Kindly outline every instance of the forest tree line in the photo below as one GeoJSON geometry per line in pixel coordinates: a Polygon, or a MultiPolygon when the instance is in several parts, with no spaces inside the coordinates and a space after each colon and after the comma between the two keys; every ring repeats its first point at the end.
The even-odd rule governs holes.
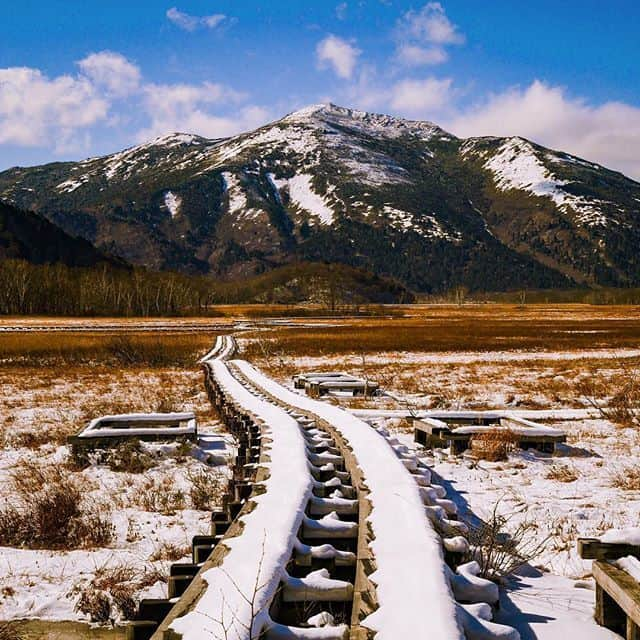
{"type": "Polygon", "coordinates": [[[209,315],[215,313],[211,305],[244,303],[295,304],[301,302],[314,302],[326,308],[331,313],[371,302],[407,302],[414,299],[405,289],[396,283],[344,265],[309,263],[287,265],[245,280],[230,282],[217,279],[213,276],[192,276],[171,272],[155,272],[140,268],[119,268],[104,263],[93,267],[70,267],[61,263],[35,264],[19,259],[0,260],[0,315],[121,316],[209,315]]]}

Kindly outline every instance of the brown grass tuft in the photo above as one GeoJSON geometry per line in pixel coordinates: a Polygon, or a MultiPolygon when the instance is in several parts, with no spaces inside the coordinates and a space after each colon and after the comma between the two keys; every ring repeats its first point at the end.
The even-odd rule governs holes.
{"type": "Polygon", "coordinates": [[[576,469],[572,465],[558,463],[550,466],[545,475],[545,478],[561,482],[568,483],[576,481],[578,479],[579,475],[576,469]]]}
{"type": "Polygon", "coordinates": [[[137,592],[160,581],[166,582],[166,576],[155,570],[139,570],[133,567],[121,565],[114,567],[100,567],[91,582],[87,584],[76,585],[74,591],[79,597],[75,607],[76,611],[89,616],[92,622],[106,623],[115,621],[119,619],[129,620],[135,616],[138,604],[136,596],[137,592]]]}
{"type": "Polygon", "coordinates": [[[45,467],[30,461],[21,461],[17,469],[12,473],[10,482],[15,502],[0,508],[0,544],[7,546],[52,549],[68,549],[84,547],[104,546],[112,540],[114,532],[110,511],[105,507],[95,504],[87,504],[83,497],[83,487],[66,466],[53,464],[45,467]]]}
{"type": "Polygon", "coordinates": [[[474,435],[471,440],[471,448],[474,455],[480,459],[488,461],[502,461],[507,459],[509,453],[518,445],[518,439],[512,430],[497,428],[487,432],[474,435]]]}
{"type": "Polygon", "coordinates": [[[26,640],[26,638],[20,631],[17,623],[13,622],[0,622],[0,640],[26,640]]]}
{"type": "Polygon", "coordinates": [[[612,478],[611,486],[627,491],[640,491],[640,465],[628,465],[615,472],[612,478]]]}

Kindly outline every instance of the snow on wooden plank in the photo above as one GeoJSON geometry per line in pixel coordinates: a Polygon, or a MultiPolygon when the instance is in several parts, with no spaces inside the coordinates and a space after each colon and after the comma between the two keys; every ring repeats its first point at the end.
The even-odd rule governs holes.
{"type": "Polygon", "coordinates": [[[245,361],[233,361],[245,376],[273,396],[294,407],[314,413],[337,429],[353,448],[369,489],[372,511],[369,518],[375,538],[370,545],[376,559],[377,570],[369,577],[375,584],[380,607],[361,622],[377,632],[377,640],[397,639],[403,637],[425,637],[444,640],[464,639],[443,558],[441,539],[426,516],[424,507],[416,482],[384,438],[361,420],[339,408],[295,394],[262,374],[245,361]]]}

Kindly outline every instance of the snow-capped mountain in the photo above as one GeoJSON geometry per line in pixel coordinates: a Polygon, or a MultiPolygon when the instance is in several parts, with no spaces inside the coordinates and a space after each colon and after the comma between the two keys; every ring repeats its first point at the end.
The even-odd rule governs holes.
{"type": "Polygon", "coordinates": [[[576,283],[617,285],[640,284],[640,184],[596,164],[516,138],[457,138],[433,124],[356,111],[329,104],[306,107],[260,129],[227,139],[211,140],[188,134],[172,134],[115,154],[74,163],[57,163],[31,168],[13,168],[0,174],[0,198],[38,212],[71,233],[79,235],[135,264],[231,276],[253,273],[296,260],[327,260],[365,267],[377,273],[389,275],[420,291],[444,290],[460,283],[478,289],[567,286],[576,283]]]}

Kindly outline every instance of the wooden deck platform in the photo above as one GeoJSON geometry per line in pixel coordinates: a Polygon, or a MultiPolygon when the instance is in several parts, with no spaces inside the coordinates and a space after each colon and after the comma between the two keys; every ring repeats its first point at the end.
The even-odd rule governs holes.
{"type": "Polygon", "coordinates": [[[505,413],[488,412],[484,414],[480,413],[472,417],[452,420],[446,419],[424,418],[414,420],[414,438],[417,443],[429,448],[450,448],[453,455],[459,455],[469,448],[473,438],[479,435],[499,430],[509,431],[515,438],[519,447],[523,449],[531,448],[544,452],[553,453],[558,443],[566,442],[566,435],[563,431],[549,427],[505,413]]]}
{"type": "Polygon", "coordinates": [[[309,373],[299,374],[293,376],[294,387],[298,389],[304,389],[309,396],[314,397],[320,397],[334,393],[350,393],[355,396],[371,396],[376,394],[379,389],[379,385],[374,382],[357,377],[351,375],[343,372],[313,372],[309,373]]]}

